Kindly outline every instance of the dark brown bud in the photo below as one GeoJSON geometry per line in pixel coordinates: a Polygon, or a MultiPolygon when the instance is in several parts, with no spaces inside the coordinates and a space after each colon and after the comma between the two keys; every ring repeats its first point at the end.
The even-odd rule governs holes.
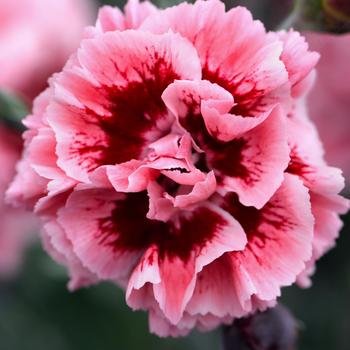
{"type": "Polygon", "coordinates": [[[224,328],[223,332],[224,350],[296,350],[296,346],[298,333],[298,327],[297,322],[287,308],[281,305],[279,305],[274,308],[268,310],[264,312],[260,312],[246,318],[235,321],[233,325],[224,328]]]}

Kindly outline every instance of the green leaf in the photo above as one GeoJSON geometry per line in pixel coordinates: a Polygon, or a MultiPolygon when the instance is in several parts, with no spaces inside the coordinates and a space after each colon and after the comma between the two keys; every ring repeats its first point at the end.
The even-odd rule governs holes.
{"type": "Polygon", "coordinates": [[[28,109],[24,102],[20,100],[17,96],[6,91],[0,90],[0,121],[5,123],[12,127],[19,129],[23,129],[23,126],[21,122],[24,117],[28,114],[28,109]]]}

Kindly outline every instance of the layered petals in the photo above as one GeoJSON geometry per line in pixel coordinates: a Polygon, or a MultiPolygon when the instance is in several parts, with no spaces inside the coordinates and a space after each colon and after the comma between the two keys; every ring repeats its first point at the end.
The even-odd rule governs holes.
{"type": "Polygon", "coordinates": [[[247,130],[262,122],[277,104],[284,103],[289,96],[289,91],[288,75],[284,65],[280,59],[282,51],[282,42],[271,37],[267,36],[261,21],[253,21],[251,14],[245,8],[239,7],[232,9],[226,13],[223,4],[219,1],[213,0],[208,2],[198,1],[193,5],[184,3],[148,17],[142,25],[141,29],[163,34],[169,30],[179,33],[193,44],[198,52],[202,66],[203,78],[219,85],[231,93],[235,102],[230,111],[236,117],[240,129],[247,130]],[[254,122],[249,120],[245,121],[244,117],[259,118],[254,122]]]}
{"type": "Polygon", "coordinates": [[[58,164],[70,177],[83,182],[89,182],[88,173],[100,166],[110,164],[119,164],[132,159],[141,160],[145,155],[145,147],[170,130],[171,118],[161,100],[162,91],[176,78],[190,78],[195,79],[200,76],[200,67],[196,52],[192,46],[178,35],[170,34],[159,36],[148,33],[128,32],[107,33],[97,39],[87,40],[77,55],[82,68],[70,67],[57,79],[56,90],[60,102],[52,105],[48,112],[50,124],[55,132],[57,141],[58,164]],[[115,52],[123,52],[123,55],[116,55],[115,52]],[[89,75],[83,73],[89,71],[89,75]],[[106,71],[110,72],[107,76],[106,71]]]}
{"type": "MultiPolygon", "coordinates": [[[[186,82],[178,81],[168,87],[163,95],[163,99],[168,107],[177,118],[181,126],[191,134],[198,147],[206,154],[205,168],[214,170],[218,183],[224,190],[237,192],[243,204],[259,207],[263,206],[283,181],[283,174],[289,162],[289,151],[284,117],[282,109],[278,108],[274,110],[266,121],[240,137],[234,137],[234,133],[229,137],[232,125],[228,122],[226,126],[224,119],[220,116],[214,120],[207,118],[205,107],[210,104],[216,106],[218,115],[232,101],[228,93],[217,85],[206,81],[198,82],[186,82]]],[[[204,165],[198,164],[199,168],[204,165]]]]}
{"type": "Polygon", "coordinates": [[[246,238],[242,228],[235,220],[222,210],[210,204],[203,204],[186,213],[177,213],[166,223],[147,219],[148,199],[146,193],[134,194],[114,194],[104,190],[87,189],[74,192],[67,201],[66,207],[59,210],[58,222],[65,232],[72,245],[73,250],[83,265],[100,278],[116,280],[122,283],[132,268],[136,266],[130,281],[135,281],[128,287],[139,289],[147,282],[154,283],[154,295],[164,313],[174,325],[178,322],[193,292],[196,274],[211,262],[226,252],[243,249],[246,243],[246,238]],[[82,217],[82,222],[72,219],[73,217],[82,217]],[[86,221],[86,212],[91,213],[86,221]],[[133,213],[128,209],[133,207],[133,213]]]}

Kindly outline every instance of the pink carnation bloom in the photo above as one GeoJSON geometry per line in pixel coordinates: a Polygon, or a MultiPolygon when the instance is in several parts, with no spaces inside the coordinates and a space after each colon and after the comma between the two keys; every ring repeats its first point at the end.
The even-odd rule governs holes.
{"type": "Polygon", "coordinates": [[[84,26],[90,23],[92,16],[91,2],[88,0],[0,0],[0,65],[1,69],[0,76],[0,88],[10,90],[16,93],[20,93],[30,99],[36,96],[46,85],[46,80],[52,73],[61,69],[68,57],[78,46],[84,26]]]}
{"type": "Polygon", "coordinates": [[[321,57],[318,67],[318,72],[315,86],[311,92],[309,98],[310,117],[314,120],[319,130],[321,138],[325,145],[326,153],[326,158],[331,164],[343,168],[347,184],[347,188],[350,184],[349,138],[350,130],[350,91],[348,79],[350,75],[350,34],[339,36],[324,34],[308,33],[307,37],[310,42],[310,46],[321,53],[321,57]]]}
{"type": "Polygon", "coordinates": [[[132,308],[149,310],[150,329],[161,336],[185,335],[194,327],[207,330],[275,304],[283,286],[288,286],[297,281],[306,285],[315,261],[332,245],[341,225],[337,214],[346,211],[348,203],[337,194],[344,187],[340,170],[326,166],[317,133],[305,111],[305,96],[319,55],[309,51],[304,39],[296,32],[266,33],[262,23],[254,20],[245,8],[237,7],[227,12],[219,0],[180,5],[164,10],[158,10],[148,3],[128,2],[124,15],[117,9],[106,7],[101,10],[96,27],[88,29],[79,49],[62,71],[51,79],[50,88],[35,100],[33,115],[26,118],[26,146],[17,177],[7,193],[14,202],[31,204],[44,221],[43,239],[47,250],[55,259],[68,267],[71,278],[69,287],[73,289],[103,280],[113,281],[126,289],[126,301],[132,308]]]}
{"type": "Polygon", "coordinates": [[[15,165],[20,155],[22,146],[20,136],[16,133],[0,125],[0,161],[1,165],[0,180],[0,279],[12,277],[16,271],[23,257],[23,250],[31,239],[31,233],[34,229],[34,220],[32,215],[20,209],[15,209],[5,204],[4,197],[6,189],[15,173],[15,165]]]}

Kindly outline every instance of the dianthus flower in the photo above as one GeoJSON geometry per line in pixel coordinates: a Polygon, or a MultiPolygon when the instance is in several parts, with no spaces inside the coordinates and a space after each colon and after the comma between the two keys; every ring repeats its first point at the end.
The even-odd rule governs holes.
{"type": "Polygon", "coordinates": [[[129,1],[123,14],[117,9],[105,7],[100,11],[96,26],[87,30],[79,49],[62,71],[51,79],[49,89],[36,99],[33,114],[24,121],[29,130],[25,134],[26,145],[17,176],[8,193],[12,201],[32,205],[44,221],[43,239],[49,254],[69,268],[71,289],[103,280],[113,281],[126,289],[126,301],[132,308],[149,310],[150,330],[162,336],[186,335],[193,327],[207,330],[275,304],[283,286],[291,285],[297,280],[306,285],[315,260],[332,245],[341,225],[337,214],[346,210],[347,202],[336,194],[344,187],[340,170],[327,166],[315,128],[306,115],[304,96],[310,84],[318,55],[309,51],[305,41],[296,31],[267,33],[260,21],[253,21],[250,12],[240,6],[227,12],[219,0],[212,0],[180,5],[160,11],[150,4],[129,1]]]}

